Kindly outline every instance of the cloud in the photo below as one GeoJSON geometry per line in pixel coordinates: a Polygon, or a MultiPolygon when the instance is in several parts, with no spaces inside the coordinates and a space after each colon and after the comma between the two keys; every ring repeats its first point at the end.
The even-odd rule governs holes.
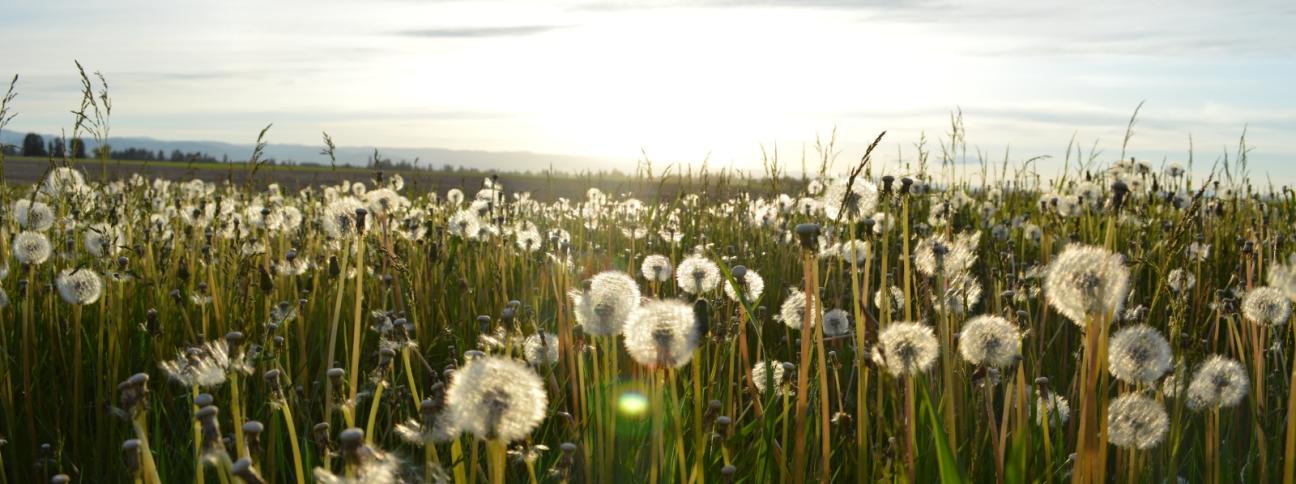
{"type": "Polygon", "coordinates": [[[445,27],[422,29],[405,30],[394,32],[399,36],[418,38],[482,38],[527,36],[540,34],[566,28],[562,26],[546,25],[518,25],[514,26],[480,27],[445,27]]]}

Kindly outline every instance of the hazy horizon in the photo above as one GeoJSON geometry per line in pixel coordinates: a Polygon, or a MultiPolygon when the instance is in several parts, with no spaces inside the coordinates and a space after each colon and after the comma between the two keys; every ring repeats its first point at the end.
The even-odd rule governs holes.
{"type": "Polygon", "coordinates": [[[540,153],[599,159],[630,170],[642,151],[659,163],[698,162],[708,155],[712,166],[759,170],[761,148],[777,146],[787,162],[837,128],[841,162],[848,163],[883,129],[882,159],[911,156],[923,132],[933,152],[947,135],[951,111],[963,111],[970,160],[979,152],[994,163],[1050,155],[1041,170],[1058,167],[1071,138],[1087,152],[1097,141],[1103,163],[1116,159],[1133,108],[1146,99],[1128,153],[1152,164],[1187,160],[1190,135],[1199,170],[1227,152],[1232,159],[1245,126],[1253,173],[1269,173],[1277,183],[1296,181],[1296,98],[1288,87],[1296,71],[1295,4],[1276,2],[1229,6],[1206,1],[1067,4],[813,1],[575,2],[541,5],[523,2],[379,2],[173,3],[161,7],[134,0],[101,5],[19,0],[0,19],[0,39],[15,47],[0,76],[21,75],[12,131],[54,134],[71,126],[80,88],[73,60],[107,77],[114,104],[112,135],[178,141],[254,142],[258,130],[271,122],[270,142],[319,146],[321,131],[328,131],[340,145],[540,153]]]}

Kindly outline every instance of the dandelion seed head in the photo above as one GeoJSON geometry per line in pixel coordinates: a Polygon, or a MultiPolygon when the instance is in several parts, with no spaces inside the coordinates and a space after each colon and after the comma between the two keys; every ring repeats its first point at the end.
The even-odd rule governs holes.
{"type": "Polygon", "coordinates": [[[1118,447],[1145,450],[1158,446],[1169,429],[1169,420],[1163,405],[1157,401],[1139,394],[1132,393],[1118,396],[1109,403],[1107,419],[1108,429],[1108,441],[1118,447]]]}
{"type": "Polygon", "coordinates": [[[22,229],[43,232],[51,228],[55,220],[55,214],[49,205],[39,201],[34,201],[24,198],[16,201],[13,205],[13,216],[15,220],[22,229]]]}
{"type": "Polygon", "coordinates": [[[1053,427],[1059,427],[1065,424],[1069,419],[1071,409],[1068,400],[1064,397],[1055,393],[1047,392],[1047,394],[1042,396],[1037,397],[1035,410],[1036,414],[1036,423],[1042,426],[1045,425],[1045,420],[1047,417],[1047,424],[1053,427]]]}
{"type": "Polygon", "coordinates": [[[1129,272],[1119,255],[1111,253],[1100,247],[1071,244],[1051,264],[1045,276],[1044,286],[1047,302],[1064,316],[1083,328],[1090,316],[1118,314],[1128,291],[1129,281],[1129,272]]]}
{"type": "Polygon", "coordinates": [[[1195,287],[1197,280],[1194,274],[1181,268],[1171,270],[1167,278],[1167,285],[1175,292],[1180,293],[1188,291],[1195,287]]]}
{"type": "Polygon", "coordinates": [[[1246,318],[1258,324],[1277,325],[1284,324],[1289,318],[1291,311],[1291,301],[1283,291],[1275,288],[1266,286],[1253,289],[1246,294],[1242,302],[1242,311],[1246,318]]]}
{"type": "Polygon", "coordinates": [[[715,289],[720,280],[720,272],[718,266],[713,262],[705,257],[694,255],[682,260],[676,270],[676,281],[681,290],[694,295],[704,294],[715,289]]]}
{"type": "Polygon", "coordinates": [[[43,263],[51,256],[52,252],[51,244],[44,234],[32,231],[23,231],[13,238],[13,256],[21,263],[27,265],[37,265],[43,263]]]}
{"type": "Polygon", "coordinates": [[[92,304],[98,300],[102,293],[103,286],[101,278],[92,270],[88,268],[74,268],[61,271],[55,281],[59,293],[62,299],[69,304],[82,305],[92,304]]]}
{"type": "Polygon", "coordinates": [[[782,322],[790,328],[796,330],[801,330],[803,327],[808,328],[813,328],[815,324],[815,320],[822,316],[822,305],[816,300],[816,314],[812,314],[811,320],[805,322],[807,299],[805,293],[797,289],[792,289],[788,297],[782,302],[779,312],[779,317],[782,322]]]}
{"type": "Polygon", "coordinates": [[[619,334],[630,315],[640,302],[640,292],[637,283],[627,274],[616,271],[606,271],[593,276],[587,291],[571,291],[570,296],[575,306],[574,311],[577,321],[586,333],[595,336],[606,336],[619,334]]]}
{"type": "Polygon", "coordinates": [[[644,278],[651,282],[664,282],[670,280],[672,273],[672,265],[670,259],[663,255],[657,254],[653,254],[645,257],[641,265],[641,272],[644,278]]]}
{"type": "Polygon", "coordinates": [[[849,316],[846,311],[839,309],[834,309],[826,312],[823,316],[823,333],[825,337],[843,336],[849,333],[851,328],[849,316]]]}
{"type": "Polygon", "coordinates": [[[542,333],[529,336],[525,341],[523,347],[525,359],[531,364],[535,366],[547,366],[557,363],[559,356],[559,343],[557,335],[550,333],[542,333]]]}
{"type": "Polygon", "coordinates": [[[839,178],[834,180],[823,189],[821,198],[823,207],[828,218],[834,220],[854,221],[872,216],[876,211],[878,200],[878,190],[874,184],[862,178],[855,178],[853,181],[847,178],[839,178]]]}
{"type": "Polygon", "coordinates": [[[529,367],[515,360],[500,357],[487,356],[469,360],[463,367],[455,371],[446,392],[446,414],[455,427],[483,439],[497,439],[504,442],[511,442],[526,438],[544,418],[547,402],[547,398],[541,378],[529,367]]]}
{"type": "Polygon", "coordinates": [[[983,315],[969,319],[963,326],[959,333],[958,344],[959,351],[964,360],[972,364],[996,368],[1005,368],[1015,363],[1020,356],[1020,332],[1016,326],[1004,318],[992,315],[983,315]]]}
{"type": "Polygon", "coordinates": [[[625,348],[628,354],[639,363],[650,368],[680,368],[689,362],[698,343],[698,327],[692,305],[674,300],[663,300],[645,303],[634,310],[625,326],[623,334],[625,348]]]}
{"type": "Polygon", "coordinates": [[[1198,368],[1186,390],[1187,404],[1189,408],[1197,411],[1231,407],[1239,403],[1247,395],[1250,381],[1242,365],[1235,360],[1219,355],[1213,355],[1198,368]]]}
{"type": "Polygon", "coordinates": [[[1113,376],[1122,381],[1133,384],[1152,384],[1172,369],[1172,351],[1167,341],[1158,330],[1143,324],[1138,324],[1120,329],[1111,336],[1108,347],[1108,369],[1113,376]]]}
{"type": "Polygon", "coordinates": [[[880,331],[878,336],[882,359],[886,368],[894,376],[909,376],[929,370],[936,361],[939,351],[939,345],[932,329],[924,324],[913,322],[895,322],[880,331]]]}
{"type": "Polygon", "coordinates": [[[753,366],[751,372],[753,383],[757,390],[763,394],[771,392],[777,395],[783,395],[789,393],[791,389],[785,380],[786,370],[782,362],[770,360],[758,363],[753,366]]]}
{"type": "Polygon", "coordinates": [[[724,282],[724,291],[727,297],[735,302],[739,301],[739,293],[743,296],[748,303],[753,303],[759,300],[763,292],[765,285],[763,277],[758,274],[755,270],[748,268],[741,278],[734,277],[738,287],[728,281],[724,282]]]}

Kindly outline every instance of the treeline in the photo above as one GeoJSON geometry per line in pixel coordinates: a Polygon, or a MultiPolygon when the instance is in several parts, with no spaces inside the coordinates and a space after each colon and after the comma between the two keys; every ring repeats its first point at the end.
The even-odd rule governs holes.
{"type": "MultiPolygon", "coordinates": [[[[7,145],[3,147],[5,155],[18,155],[30,157],[45,157],[81,159],[90,158],[85,142],[79,138],[74,138],[69,142],[65,142],[64,138],[58,137],[46,141],[44,137],[36,133],[28,133],[23,139],[21,146],[7,145]]],[[[148,149],[132,147],[114,151],[110,146],[96,148],[93,158],[99,158],[103,149],[108,149],[108,158],[116,160],[191,162],[228,162],[228,157],[224,156],[220,159],[201,151],[185,152],[176,148],[168,153],[160,149],[155,151],[148,149]]]]}

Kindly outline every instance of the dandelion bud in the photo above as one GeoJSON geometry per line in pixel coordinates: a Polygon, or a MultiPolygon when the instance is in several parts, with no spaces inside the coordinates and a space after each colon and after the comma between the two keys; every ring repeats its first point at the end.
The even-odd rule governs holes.
{"type": "Polygon", "coordinates": [[[248,484],[264,484],[266,481],[259,476],[253,467],[250,459],[246,458],[242,458],[233,463],[230,469],[231,473],[248,484]]]}
{"type": "Polygon", "coordinates": [[[329,434],[330,425],[326,422],[319,422],[312,427],[311,436],[316,445],[316,446],[327,451],[332,449],[333,447],[329,434]]]}
{"type": "Polygon", "coordinates": [[[169,292],[169,297],[177,304],[181,304],[183,301],[183,297],[181,291],[178,289],[174,289],[169,292]]]}
{"type": "Polygon", "coordinates": [[[125,256],[118,256],[117,262],[119,270],[125,270],[129,263],[129,259],[125,256]]]}
{"type": "Polygon", "coordinates": [[[715,421],[717,426],[724,428],[729,426],[733,422],[730,416],[721,416],[717,417],[715,421]]]}
{"type": "Polygon", "coordinates": [[[381,348],[379,351],[378,365],[379,369],[385,370],[390,366],[395,356],[395,351],[390,348],[381,348]]]}
{"type": "Polygon", "coordinates": [[[731,482],[735,479],[737,471],[737,467],[731,464],[729,465],[725,465],[721,470],[721,475],[727,482],[731,482]]]}
{"type": "Polygon", "coordinates": [[[1113,200],[1112,206],[1114,211],[1119,211],[1123,204],[1126,196],[1129,192],[1129,188],[1127,184],[1120,180],[1117,180],[1112,184],[1113,200]]]}
{"type": "Polygon", "coordinates": [[[331,277],[336,277],[340,275],[341,271],[340,264],[336,256],[330,256],[328,264],[328,272],[331,277]]]}
{"type": "Polygon", "coordinates": [[[799,237],[803,249],[812,251],[817,248],[817,239],[820,233],[821,229],[818,224],[808,223],[802,223],[795,226],[795,231],[799,237]]]}
{"type": "Polygon", "coordinates": [[[912,185],[914,184],[914,180],[905,176],[901,181],[902,186],[900,192],[902,194],[908,194],[912,185]]]}
{"type": "Polygon", "coordinates": [[[706,299],[697,299],[693,305],[693,310],[697,334],[699,338],[708,334],[710,328],[709,323],[709,305],[706,299]]]}
{"type": "Polygon", "coordinates": [[[242,430],[245,436],[248,448],[254,453],[259,451],[260,447],[260,435],[264,430],[264,426],[261,422],[253,420],[247,422],[242,425],[242,430]]]}
{"type": "Polygon", "coordinates": [[[71,478],[65,474],[59,474],[54,476],[50,480],[51,484],[67,484],[71,482],[71,478]]]}
{"type": "Polygon", "coordinates": [[[478,325],[479,333],[485,334],[491,332],[491,318],[486,315],[481,315],[476,318],[478,325]]]}
{"type": "Polygon", "coordinates": [[[210,405],[201,408],[195,415],[201,424],[204,447],[215,447],[221,442],[221,438],[218,419],[219,409],[214,406],[210,405]]]}
{"type": "Polygon", "coordinates": [[[141,459],[140,461],[141,442],[137,439],[131,439],[124,441],[121,447],[123,462],[130,475],[135,475],[140,471],[141,459]]]}
{"type": "Polygon", "coordinates": [[[206,393],[200,393],[194,400],[194,405],[200,408],[207,406],[213,405],[215,400],[213,395],[206,393]]]}
{"type": "Polygon", "coordinates": [[[886,175],[881,178],[882,183],[883,181],[882,192],[885,193],[890,193],[893,184],[895,180],[895,177],[891,175],[886,175]]]}
{"type": "Polygon", "coordinates": [[[355,464],[359,460],[358,451],[364,442],[364,431],[358,428],[350,428],[342,431],[339,435],[339,441],[341,452],[348,463],[355,464]]]}
{"type": "Polygon", "coordinates": [[[235,355],[239,354],[240,346],[245,339],[244,334],[238,331],[231,331],[224,336],[227,343],[230,355],[235,355]]]}
{"type": "Polygon", "coordinates": [[[367,210],[363,208],[356,208],[355,213],[356,228],[357,232],[363,233],[366,226],[366,218],[368,214],[367,210]]]}
{"type": "Polygon", "coordinates": [[[267,383],[275,393],[279,393],[281,389],[280,379],[281,373],[278,369],[272,369],[266,372],[265,372],[263,376],[267,383]]]}

